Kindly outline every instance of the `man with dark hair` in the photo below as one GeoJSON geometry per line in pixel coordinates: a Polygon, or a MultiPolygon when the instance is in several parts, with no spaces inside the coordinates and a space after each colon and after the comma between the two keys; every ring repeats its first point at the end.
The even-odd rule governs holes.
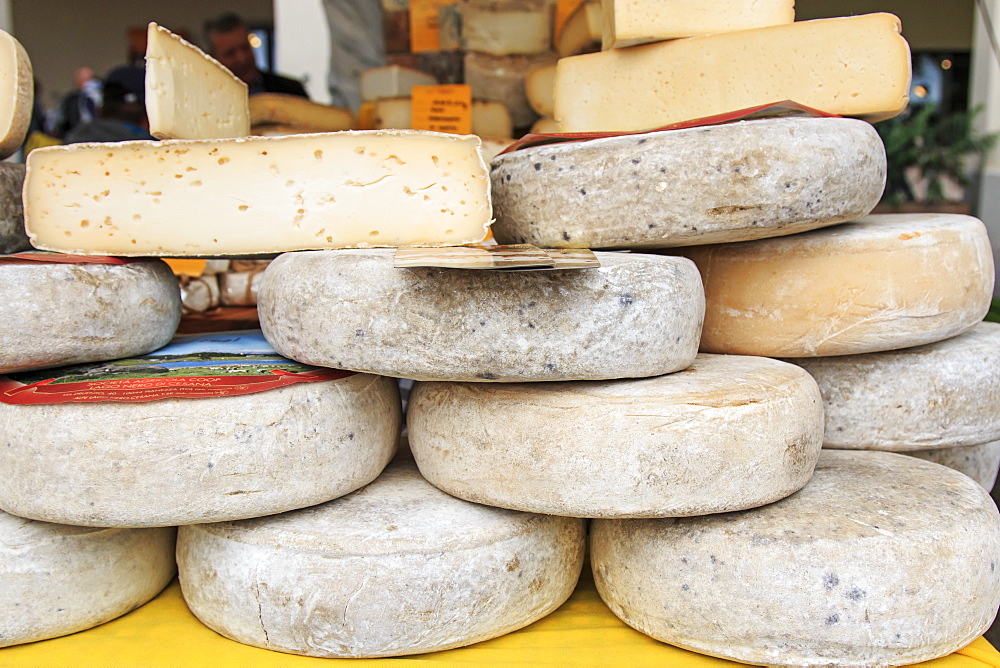
{"type": "Polygon", "coordinates": [[[248,29],[245,23],[237,14],[229,12],[206,22],[204,28],[204,38],[208,53],[231,71],[248,85],[250,95],[265,92],[289,94],[309,98],[300,81],[262,70],[257,67],[248,29]]]}
{"type": "Polygon", "coordinates": [[[95,120],[79,125],[68,132],[64,139],[64,143],[100,142],[146,139],[153,139],[148,130],[149,126],[145,110],[144,68],[134,66],[123,66],[111,70],[105,79],[102,104],[98,116],[95,120]]]}

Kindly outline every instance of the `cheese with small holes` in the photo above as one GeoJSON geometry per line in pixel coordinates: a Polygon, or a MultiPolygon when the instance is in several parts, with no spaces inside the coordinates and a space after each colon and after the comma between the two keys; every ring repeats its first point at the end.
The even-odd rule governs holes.
{"type": "Polygon", "coordinates": [[[961,472],[977,482],[988,492],[992,490],[1000,471],[1000,440],[979,445],[933,449],[906,452],[905,454],[937,463],[961,472]]]}
{"type": "Polygon", "coordinates": [[[349,109],[313,102],[300,96],[274,93],[259,93],[249,97],[249,106],[250,122],[252,126],[273,125],[282,125],[300,128],[303,133],[316,132],[333,132],[353,129],[354,115],[349,109]]]}
{"type": "Polygon", "coordinates": [[[686,370],[652,378],[593,382],[489,384],[417,382],[408,399],[408,440],[421,473],[434,485],[453,496],[488,505],[555,515],[597,518],[690,516],[741,510],[767,504],[792,494],[809,481],[822,445],[823,421],[822,402],[814,380],[800,368],[776,360],[744,356],[701,355],[686,370]]]}
{"type": "Polygon", "coordinates": [[[911,74],[909,46],[900,34],[900,21],[889,13],[798,22],[787,25],[688,38],[560,59],[554,90],[555,117],[563,132],[622,131],[651,129],[677,122],[788,100],[834,114],[860,117],[873,122],[898,115],[907,105],[911,74]]]}
{"type": "Polygon", "coordinates": [[[552,4],[547,0],[467,0],[459,5],[463,47],[467,50],[499,56],[542,53],[551,50],[552,20],[552,4]]]}
{"type": "Polygon", "coordinates": [[[147,353],[163,346],[173,337],[181,317],[181,304],[177,281],[167,265],[158,259],[124,264],[88,264],[28,262],[0,264],[0,294],[7,296],[0,303],[0,374],[114,359],[147,353]]]}
{"type": "Polygon", "coordinates": [[[872,449],[904,452],[915,450],[977,445],[1000,440],[1000,323],[982,322],[960,335],[935,343],[899,350],[865,354],[790,360],[806,369],[817,381],[824,399],[826,427],[825,447],[842,449],[872,449]]]}
{"type": "Polygon", "coordinates": [[[537,116],[529,104],[525,87],[525,81],[530,71],[542,65],[554,63],[558,57],[552,52],[528,55],[497,56],[470,51],[465,54],[465,73],[466,81],[470,86],[474,98],[500,102],[508,108],[515,128],[527,128],[536,120],[537,116]]]}
{"type": "Polygon", "coordinates": [[[190,43],[155,23],[149,23],[147,33],[146,68],[146,107],[151,135],[161,139],[214,139],[247,136],[250,130],[247,85],[221,64],[190,43]]]}
{"type": "Polygon", "coordinates": [[[435,77],[425,72],[397,65],[388,65],[380,67],[368,69],[360,74],[360,87],[362,99],[366,101],[373,101],[382,98],[409,97],[413,86],[434,85],[438,83],[435,77]]]}
{"type": "Polygon", "coordinates": [[[30,124],[34,101],[34,85],[32,65],[27,53],[19,41],[5,31],[0,30],[0,109],[0,160],[5,159],[13,154],[21,147],[30,124]]]}
{"type": "Polygon", "coordinates": [[[129,612],[155,597],[171,580],[176,572],[174,552],[176,530],[172,528],[133,529],[86,528],[33,521],[0,512],[0,632],[0,648],[62,636],[95,627],[129,612]]]}
{"type": "Polygon", "coordinates": [[[591,557],[597,589],[604,602],[627,624],[661,641],[698,652],[755,665],[838,666],[878,666],[908,664],[940,657],[966,646],[989,627],[1000,603],[1000,515],[986,491],[968,477],[944,466],[895,453],[823,450],[811,481],[798,493],[762,508],[720,515],[672,519],[596,520],[591,523],[591,557]]]}
{"type": "Polygon", "coordinates": [[[683,0],[602,0],[602,49],[606,50],[685,37],[738,31],[793,23],[795,17],[794,0],[717,0],[710,2],[683,0]]]}
{"type": "Polygon", "coordinates": [[[737,243],[683,248],[674,251],[696,261],[706,289],[706,317],[702,341],[703,352],[789,357],[822,357],[894,350],[936,342],[961,334],[978,324],[989,310],[995,273],[990,243],[983,222],[970,216],[947,214],[886,214],[868,216],[854,222],[784,237],[737,243]]]}
{"type": "Polygon", "coordinates": [[[488,172],[476,137],[416,131],[390,130],[194,141],[146,141],[79,145],[38,149],[29,153],[25,190],[26,229],[35,247],[74,253],[137,256],[147,255],[210,256],[269,253],[303,249],[414,245],[459,245],[483,240],[491,220],[488,172]]]}
{"type": "Polygon", "coordinates": [[[25,169],[24,164],[4,161],[0,165],[0,254],[12,253],[30,249],[31,245],[24,228],[24,219],[22,197],[25,169]]]}
{"type": "Polygon", "coordinates": [[[349,496],[313,508],[247,521],[180,527],[177,552],[181,585],[186,604],[205,625],[227,637],[255,647],[317,657],[370,657],[411,655],[463,646],[518,630],[556,610],[572,593],[583,565],[586,521],[496,509],[456,499],[432,487],[420,475],[411,461],[398,458],[376,481],[349,496]]]}
{"type": "Polygon", "coordinates": [[[6,446],[0,450],[0,468],[8,477],[0,488],[0,508],[16,515],[49,522],[93,526],[167,526],[258,517],[319,504],[350,493],[376,478],[395,453],[401,422],[401,407],[396,379],[357,374],[335,380],[297,383],[250,394],[204,398],[177,398],[143,402],[115,402],[14,405],[0,403],[0,423],[6,446]],[[59,425],[59,429],[38,430],[40,424],[59,425]],[[58,486],[44,483],[56,478],[58,486]]]}
{"type": "Polygon", "coordinates": [[[494,234],[500,243],[528,243],[544,247],[643,249],[742,241],[791,234],[856,219],[869,213],[880,200],[886,177],[886,159],[882,141],[870,124],[856,119],[830,118],[778,118],[530,147],[503,155],[493,163],[494,234]]]}
{"type": "Polygon", "coordinates": [[[264,336],[279,353],[305,363],[419,380],[506,381],[590,380],[661,375],[686,368],[696,356],[703,310],[703,290],[695,265],[684,259],[640,254],[597,253],[600,268],[548,271],[492,271],[432,268],[395,269],[393,250],[374,249],[282,254],[268,266],[258,293],[258,311],[264,336]]]}

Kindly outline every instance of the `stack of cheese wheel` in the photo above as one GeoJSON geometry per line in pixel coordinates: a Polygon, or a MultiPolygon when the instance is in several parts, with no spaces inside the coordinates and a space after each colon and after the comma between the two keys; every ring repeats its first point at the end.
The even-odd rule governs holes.
{"type": "MultiPolygon", "coordinates": [[[[791,24],[792,2],[726,2],[706,13],[699,3],[605,1],[605,52],[560,60],[555,80],[555,117],[563,132],[637,131],[788,99],[835,114],[857,117],[766,119],[536,146],[500,156],[492,162],[498,242],[616,249],[668,249],[695,262],[704,281],[706,308],[700,360],[789,357],[817,375],[827,411],[825,443],[854,448],[897,438],[891,450],[977,445],[996,440],[996,332],[979,323],[988,308],[994,273],[983,223],[968,216],[866,216],[880,197],[886,172],[883,146],[867,122],[893,116],[907,105],[910,55],[895,18],[885,14],[791,24]],[[904,367],[932,389],[899,378],[904,367]],[[957,412],[950,408],[973,394],[977,401],[957,412]],[[955,397],[954,376],[963,376],[955,397]]],[[[1000,602],[994,574],[1000,536],[1000,517],[981,486],[945,467],[888,452],[823,452],[813,480],[797,493],[764,508],[730,512],[708,503],[687,513],[632,514],[625,520],[593,512],[592,559],[599,592],[614,612],[629,624],[661,640],[706,653],[753,663],[808,665],[910,663],[936,657],[962,647],[989,626],[1000,602]],[[940,609],[964,611],[943,621],[940,609]]],[[[420,427],[436,456],[426,475],[472,479],[456,492],[472,497],[473,463],[487,444],[505,438],[515,412],[505,390],[495,392],[504,424],[481,409],[490,393],[465,389],[458,399],[418,384],[409,416],[412,443],[423,468],[420,427]],[[471,423],[462,435],[474,448],[444,442],[439,416],[450,410],[471,423]],[[423,399],[433,420],[416,412],[423,399]]],[[[581,419],[582,431],[607,431],[600,467],[615,470],[617,454],[634,459],[637,437],[593,409],[581,419]]],[[[550,423],[541,419],[496,450],[511,451],[517,438],[539,463],[557,457],[550,423]]],[[[686,430],[693,421],[660,412],[633,398],[629,413],[645,421],[646,434],[686,430]]],[[[726,475],[707,458],[690,456],[672,464],[685,479],[726,475]]],[[[524,403],[550,421],[573,406],[535,391],[524,403]]],[[[570,489],[545,490],[548,507],[586,496],[588,480],[571,477],[570,489]]],[[[491,474],[503,490],[520,485],[508,454],[491,474]]],[[[701,416],[723,403],[686,388],[687,404],[701,416]]],[[[755,399],[748,396],[724,409],[731,426],[755,399]]],[[[746,378],[729,371],[729,388],[747,388],[746,378]]],[[[570,450],[573,464],[593,454],[570,450]]]]}

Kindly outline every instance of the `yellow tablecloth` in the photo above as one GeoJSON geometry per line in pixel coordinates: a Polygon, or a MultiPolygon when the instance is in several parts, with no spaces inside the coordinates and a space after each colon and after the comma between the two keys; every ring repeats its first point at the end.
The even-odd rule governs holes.
{"type": "MultiPolygon", "coordinates": [[[[0,649],[0,667],[26,666],[39,667],[184,666],[218,668],[228,667],[317,666],[341,663],[359,667],[380,664],[396,667],[441,664],[507,666],[617,666],[700,667],[741,665],[728,661],[702,656],[666,645],[637,632],[618,620],[599,599],[587,568],[572,598],[551,615],[521,630],[505,636],[463,648],[403,658],[377,660],[355,659],[320,659],[284,654],[246,646],[221,637],[200,623],[186,607],[176,581],[150,603],[118,619],[88,631],[46,641],[0,649]]],[[[967,647],[947,657],[917,665],[927,668],[967,668],[1000,667],[1000,653],[981,637],[967,647]]]]}

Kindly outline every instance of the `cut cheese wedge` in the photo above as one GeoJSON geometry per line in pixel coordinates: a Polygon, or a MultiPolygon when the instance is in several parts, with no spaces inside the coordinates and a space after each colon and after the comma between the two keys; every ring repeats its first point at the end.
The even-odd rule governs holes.
{"type": "Polygon", "coordinates": [[[551,50],[552,20],[552,8],[550,0],[470,0],[460,4],[462,42],[465,49],[497,56],[541,53],[551,50]]]}
{"type": "Polygon", "coordinates": [[[89,144],[39,149],[29,155],[25,191],[26,229],[36,247],[83,254],[208,256],[269,253],[296,249],[415,245],[458,245],[482,240],[491,221],[488,173],[476,137],[414,131],[368,131],[221,140],[89,144]]]}
{"type": "Polygon", "coordinates": [[[24,164],[4,161],[0,163],[0,254],[13,253],[30,249],[31,245],[24,228],[24,219],[22,199],[23,186],[25,175],[25,169],[24,164]]]}
{"type": "Polygon", "coordinates": [[[110,529],[73,527],[28,520],[0,512],[0,631],[0,648],[61,636],[91,628],[127,613],[152,599],[171,581],[176,570],[174,558],[175,529],[110,529]]]}
{"type": "Polygon", "coordinates": [[[509,381],[590,380],[661,375],[688,367],[694,359],[699,339],[704,296],[696,267],[685,259],[636,254],[597,253],[601,268],[559,271],[488,271],[428,268],[396,269],[392,250],[374,249],[282,254],[268,266],[258,293],[258,310],[264,335],[280,354],[306,363],[419,380],[509,381]]]}
{"type": "Polygon", "coordinates": [[[526,78],[525,83],[526,92],[529,103],[532,108],[540,117],[552,117],[554,110],[554,102],[553,93],[556,70],[556,63],[540,66],[530,71],[526,78]]]}
{"type": "Polygon", "coordinates": [[[673,123],[787,100],[791,100],[833,114],[856,116],[872,121],[893,117],[907,106],[911,74],[910,49],[900,34],[900,20],[889,14],[868,15],[800,22],[782,26],[696,37],[567,58],[559,61],[555,86],[555,117],[564,132],[619,131],[651,129],[673,123]]]}
{"type": "Polygon", "coordinates": [[[0,160],[6,159],[17,151],[24,141],[31,119],[34,100],[34,86],[32,65],[27,53],[19,41],[5,31],[0,30],[0,160]]]}
{"type": "Polygon", "coordinates": [[[181,585],[186,603],[203,623],[225,636],[246,644],[283,652],[321,657],[372,657],[416,654],[467,645],[521,628],[557,609],[573,591],[584,561],[585,521],[489,508],[452,498],[428,484],[410,461],[395,461],[375,482],[349,496],[313,508],[241,522],[185,526],[180,529],[177,552],[181,585]]]}
{"type": "Polygon", "coordinates": [[[162,139],[214,139],[247,136],[250,130],[247,86],[220,63],[185,40],[154,23],[149,23],[147,34],[146,69],[146,108],[152,136],[162,139]]]}
{"type": "Polygon", "coordinates": [[[992,297],[995,267],[984,223],[970,216],[943,214],[870,215],[855,222],[790,236],[738,243],[691,247],[677,250],[697,263],[705,283],[707,308],[702,343],[703,352],[790,357],[818,357],[894,350],[940,341],[963,333],[978,324],[988,311],[992,297]]]}
{"type": "Polygon", "coordinates": [[[602,0],[603,28],[602,33],[602,49],[607,50],[678,38],[738,31],[792,23],[795,17],[794,0],[715,0],[711,2],[684,0],[602,0]]]}
{"type": "Polygon", "coordinates": [[[971,446],[1000,440],[1000,323],[983,322],[961,335],[935,343],[899,350],[866,354],[793,360],[816,378],[824,398],[826,426],[825,447],[842,449],[870,449],[902,452],[961,446],[971,446]]]}
{"type": "Polygon", "coordinates": [[[1000,441],[978,445],[905,452],[906,454],[943,465],[963,473],[978,483],[988,492],[992,490],[1000,471],[1000,441]]]}
{"type": "Polygon", "coordinates": [[[779,502],[753,510],[713,516],[654,520],[595,520],[591,527],[591,558],[598,592],[614,613],[631,626],[659,640],[691,650],[756,665],[863,666],[910,664],[943,656],[967,645],[991,625],[1000,601],[1000,513],[986,492],[968,477],[940,465],[893,453],[822,451],[813,479],[799,492],[779,502]]]}
{"type": "Polygon", "coordinates": [[[299,96],[270,93],[260,93],[249,97],[249,106],[250,122],[252,126],[266,125],[270,124],[292,126],[302,129],[302,132],[334,132],[352,129],[354,122],[354,116],[350,110],[344,108],[316,103],[299,96]]]}
{"type": "Polygon", "coordinates": [[[822,445],[823,420],[820,394],[811,376],[793,365],[760,357],[701,355],[684,371],[648,379],[544,384],[417,383],[409,396],[408,419],[409,444],[422,474],[434,485],[454,496],[487,505],[562,516],[619,518],[702,515],[757,507],[788,496],[808,482],[822,445]]]}
{"type": "Polygon", "coordinates": [[[602,38],[602,0],[583,0],[568,17],[562,27],[555,36],[554,47],[560,58],[598,51],[600,50],[602,38]]]}

